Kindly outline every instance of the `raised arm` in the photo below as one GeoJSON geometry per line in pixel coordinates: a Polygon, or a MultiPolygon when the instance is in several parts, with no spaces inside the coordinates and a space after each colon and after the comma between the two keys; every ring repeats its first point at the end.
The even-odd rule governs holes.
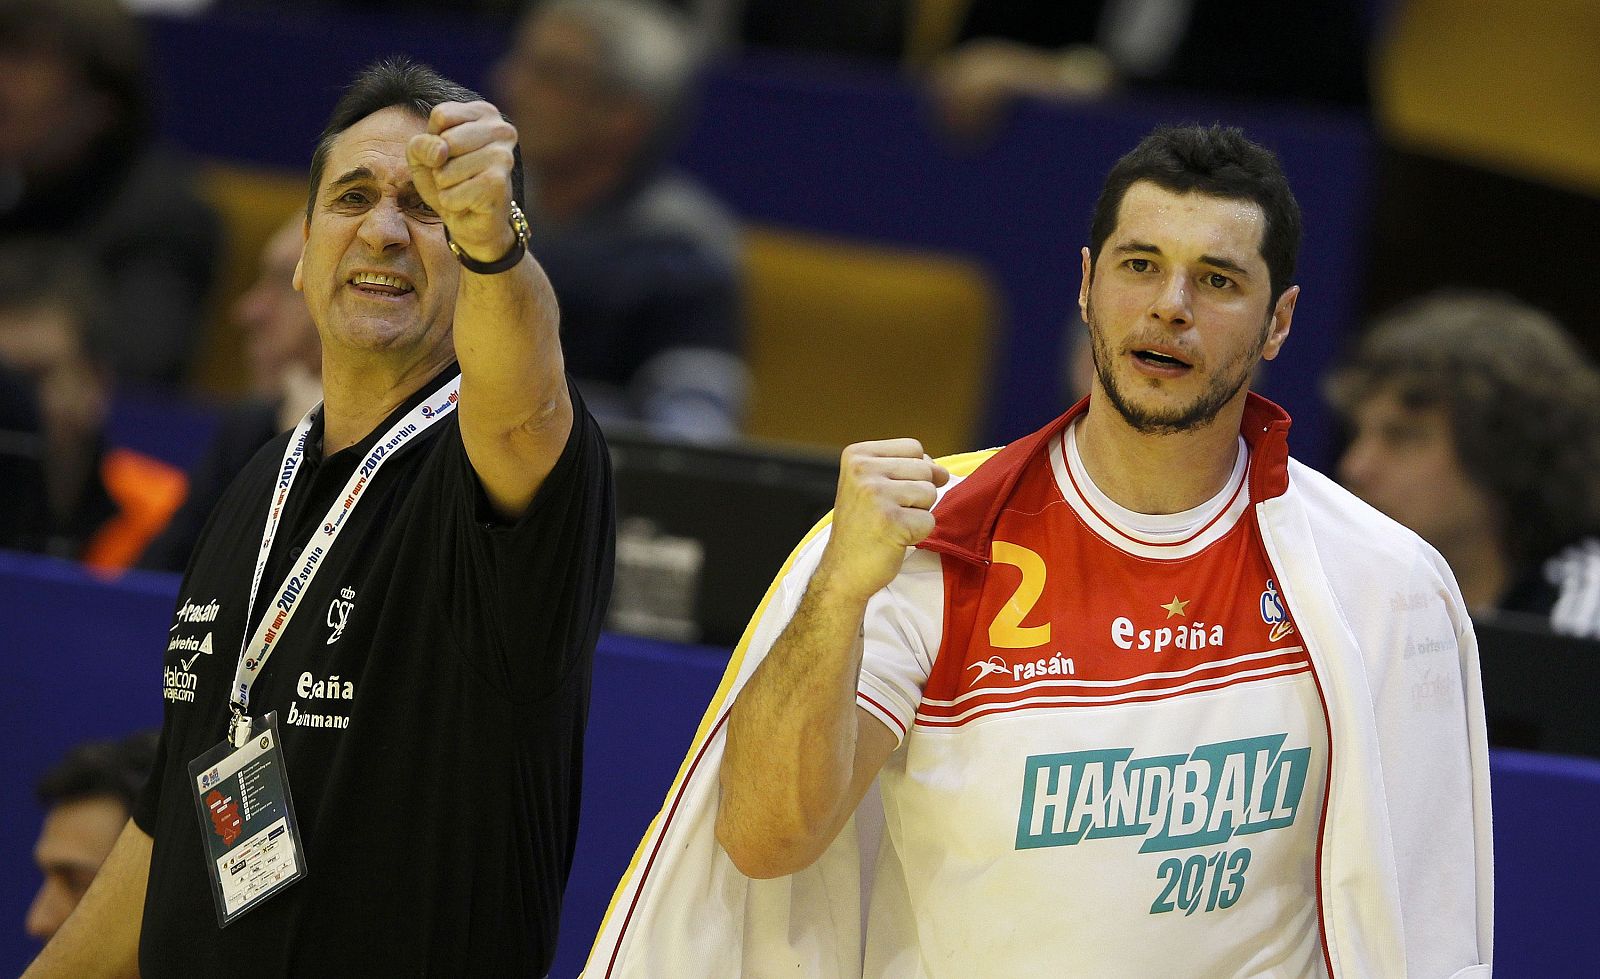
{"type": "MultiPolygon", "coordinates": [[[[454,315],[454,344],[462,372],[460,426],[467,453],[492,505],[504,516],[512,519],[525,509],[563,451],[571,427],[573,409],[566,384],[559,341],[557,302],[544,272],[530,254],[512,268],[495,274],[478,274],[463,267],[454,315]]],[[[408,161],[418,193],[440,216],[452,239],[473,260],[490,264],[508,253],[516,242],[510,216],[516,131],[490,103],[440,103],[430,114],[427,133],[414,136],[408,146],[408,161]]]]}
{"type": "Polygon", "coordinates": [[[739,695],[729,714],[727,744],[720,773],[722,791],[717,817],[716,836],[741,872],[752,877],[778,877],[810,866],[832,842],[895,747],[894,733],[855,704],[862,653],[862,628],[868,601],[898,574],[908,547],[925,539],[935,526],[930,509],[949,472],[928,458],[914,439],[855,444],[844,451],[830,540],[794,616],[739,695]]]}
{"type": "Polygon", "coordinates": [[[24,979],[110,979],[114,977],[137,977],[139,942],[153,841],[130,820],[76,908],[24,974],[24,979]]]}

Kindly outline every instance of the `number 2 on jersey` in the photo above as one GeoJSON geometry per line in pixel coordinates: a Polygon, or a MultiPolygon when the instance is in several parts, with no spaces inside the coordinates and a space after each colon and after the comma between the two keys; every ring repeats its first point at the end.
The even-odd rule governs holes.
{"type": "Polygon", "coordinates": [[[997,540],[991,544],[991,558],[993,562],[1018,568],[1023,576],[1014,593],[999,610],[989,627],[988,634],[991,647],[1015,649],[1035,647],[1049,643],[1051,638],[1051,623],[1026,627],[1020,625],[1033,609],[1043,593],[1047,577],[1046,563],[1036,552],[1013,543],[997,540]]]}

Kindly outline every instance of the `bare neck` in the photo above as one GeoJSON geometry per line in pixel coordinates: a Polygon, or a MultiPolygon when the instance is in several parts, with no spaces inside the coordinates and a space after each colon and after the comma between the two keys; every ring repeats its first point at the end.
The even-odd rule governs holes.
{"type": "Polygon", "coordinates": [[[400,365],[363,358],[352,364],[337,364],[325,355],[323,373],[323,456],[327,457],[361,441],[448,363],[452,348],[447,348],[443,353],[400,365]]]}
{"type": "Polygon", "coordinates": [[[1138,514],[1173,514],[1197,507],[1224,489],[1237,458],[1237,443],[1243,408],[1243,397],[1224,407],[1210,424],[1194,431],[1156,435],[1143,434],[1130,426],[1098,388],[1076,437],[1080,456],[1092,482],[1114,502],[1138,514]]]}

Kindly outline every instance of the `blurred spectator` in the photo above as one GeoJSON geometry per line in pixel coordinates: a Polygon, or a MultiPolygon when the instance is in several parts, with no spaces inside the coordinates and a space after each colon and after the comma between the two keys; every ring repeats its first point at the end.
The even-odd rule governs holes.
{"type": "Polygon", "coordinates": [[[1276,0],[1083,0],[1036,4],[1014,0],[974,0],[957,6],[965,15],[950,20],[952,46],[939,45],[939,29],[925,29],[908,55],[914,65],[939,53],[929,77],[945,123],[954,134],[974,138],[989,134],[1012,101],[1020,97],[1084,99],[1101,97],[1121,88],[1199,92],[1215,96],[1361,107],[1366,103],[1366,32],[1360,0],[1289,4],[1276,0]]]}
{"type": "Polygon", "coordinates": [[[37,798],[46,813],[33,854],[43,880],[27,912],[26,931],[41,942],[48,941],[82,898],[128,820],[134,800],[146,780],[154,760],[157,740],[156,731],[140,732],[120,740],[84,742],[76,747],[55,767],[46,773],[37,786],[37,798]]]}
{"type": "Polygon", "coordinates": [[[250,397],[223,411],[212,445],[191,476],[189,494],[162,534],[151,543],[137,563],[143,568],[182,572],[204,523],[224,491],[257,450],[280,432],[293,427],[308,410],[321,400],[321,343],[303,296],[293,285],[292,278],[301,255],[304,212],[296,210],[263,246],[257,279],[232,307],[231,315],[244,334],[250,397]]]}
{"type": "Polygon", "coordinates": [[[1374,313],[1442,287],[1492,289],[1534,298],[1599,358],[1600,334],[1593,313],[1591,276],[1573,272],[1600,267],[1600,49],[1600,3],[1566,0],[1531,5],[1517,0],[1397,0],[1373,63],[1374,112],[1383,144],[1378,167],[1367,269],[1368,311],[1374,313]]]}
{"type": "Polygon", "coordinates": [[[321,342],[302,294],[293,286],[293,276],[302,252],[305,213],[296,209],[263,245],[257,278],[232,308],[232,316],[245,335],[245,354],[251,396],[274,405],[277,415],[273,434],[292,427],[308,409],[321,400],[321,342]]]}
{"type": "Polygon", "coordinates": [[[0,359],[15,387],[1,402],[31,402],[37,411],[45,512],[8,545],[74,559],[106,571],[127,567],[166,523],[183,498],[187,481],[180,469],[128,449],[106,447],[103,434],[112,391],[111,375],[94,345],[95,325],[106,313],[94,275],[71,244],[42,240],[0,243],[0,359]]]}
{"type": "Polygon", "coordinates": [[[602,422],[640,422],[656,433],[696,439],[719,439],[736,435],[748,382],[741,354],[737,229],[724,209],[696,184],[666,168],[666,158],[683,128],[698,60],[687,25],[673,10],[642,0],[549,0],[533,8],[518,28],[515,45],[495,67],[497,100],[517,127],[529,175],[532,246],[560,300],[564,357],[591,410],[602,422]]]}
{"type": "Polygon", "coordinates": [[[1329,378],[1330,398],[1350,424],[1352,439],[1339,464],[1339,476],[1347,487],[1433,544],[1448,562],[1473,613],[1499,610],[1539,614],[1562,633],[1600,638],[1600,446],[1600,374],[1550,316],[1500,294],[1436,293],[1382,319],[1361,343],[1353,358],[1329,378]]]}
{"type": "Polygon", "coordinates": [[[143,47],[135,24],[114,0],[0,0],[0,242],[45,234],[67,238],[79,252],[93,261],[114,315],[98,325],[97,341],[118,377],[166,383],[179,381],[190,359],[219,250],[219,225],[212,211],[193,194],[188,173],[173,156],[152,144],[143,47]]]}

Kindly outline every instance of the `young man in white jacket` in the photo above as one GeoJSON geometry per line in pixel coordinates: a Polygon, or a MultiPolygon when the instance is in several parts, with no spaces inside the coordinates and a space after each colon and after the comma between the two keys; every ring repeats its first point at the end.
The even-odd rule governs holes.
{"type": "Polygon", "coordinates": [[[1298,292],[1292,281],[1300,212],[1274,156],[1229,128],[1157,129],[1112,169],[1093,218],[1079,301],[1097,367],[1091,396],[1045,428],[1000,450],[935,463],[912,438],[860,444],[845,450],[835,513],[797,549],[753,621],[666,804],[617,892],[585,974],[883,976],[1092,975],[1487,976],[1493,935],[1487,761],[1474,636],[1449,568],[1427,544],[1287,456],[1288,416],[1247,389],[1257,362],[1277,356],[1288,337],[1298,292]]]}

